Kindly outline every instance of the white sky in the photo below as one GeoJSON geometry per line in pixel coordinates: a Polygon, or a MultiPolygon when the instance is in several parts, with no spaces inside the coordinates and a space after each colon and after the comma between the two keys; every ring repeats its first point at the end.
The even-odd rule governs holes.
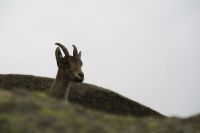
{"type": "Polygon", "coordinates": [[[200,112],[200,27],[200,0],[92,0],[10,0],[0,0],[0,73],[7,74],[7,73],[30,74],[40,76],[55,77],[57,69],[54,53],[55,48],[54,43],[59,42],[65,44],[69,51],[72,52],[72,44],[75,44],[83,53],[82,59],[84,63],[83,69],[86,77],[85,82],[105,87],[150,107],[166,115],[173,115],[186,117],[200,112]]]}

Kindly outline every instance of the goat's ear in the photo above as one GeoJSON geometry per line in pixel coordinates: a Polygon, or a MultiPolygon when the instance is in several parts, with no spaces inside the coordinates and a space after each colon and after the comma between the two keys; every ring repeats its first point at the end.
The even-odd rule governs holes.
{"type": "Polygon", "coordinates": [[[63,57],[59,47],[57,47],[55,53],[56,59],[57,61],[57,65],[63,57]]]}
{"type": "Polygon", "coordinates": [[[81,58],[82,53],[81,50],[78,54],[79,58],[81,58]]]}

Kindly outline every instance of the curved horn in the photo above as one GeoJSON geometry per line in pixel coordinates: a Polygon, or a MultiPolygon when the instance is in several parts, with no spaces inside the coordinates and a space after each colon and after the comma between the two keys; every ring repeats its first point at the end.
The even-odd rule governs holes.
{"type": "Polygon", "coordinates": [[[66,47],[63,45],[59,43],[55,43],[55,45],[57,45],[62,49],[65,54],[65,56],[69,56],[69,53],[66,47]]]}
{"type": "Polygon", "coordinates": [[[78,55],[78,51],[75,45],[72,45],[74,49],[73,52],[73,56],[77,56],[78,55]]]}

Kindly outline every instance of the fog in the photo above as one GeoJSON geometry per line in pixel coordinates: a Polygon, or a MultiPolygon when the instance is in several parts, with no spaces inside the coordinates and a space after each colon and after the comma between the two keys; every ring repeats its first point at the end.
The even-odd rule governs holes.
{"type": "Polygon", "coordinates": [[[200,42],[200,1],[196,0],[122,0],[43,0],[0,0],[0,74],[6,74],[10,73],[27,74],[49,77],[55,77],[57,69],[54,53],[56,47],[53,43],[58,42],[63,43],[72,53],[72,45],[76,45],[82,52],[83,68],[86,77],[85,82],[90,83],[107,88],[131,99],[154,109],[166,115],[172,116],[173,115],[184,117],[190,116],[200,112],[200,42]]]}

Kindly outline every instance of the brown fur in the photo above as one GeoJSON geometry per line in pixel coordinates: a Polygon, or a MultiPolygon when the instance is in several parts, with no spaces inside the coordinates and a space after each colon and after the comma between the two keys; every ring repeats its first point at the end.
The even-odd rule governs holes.
{"type": "Polygon", "coordinates": [[[56,48],[55,54],[57,62],[58,70],[56,78],[52,86],[48,92],[50,96],[55,97],[61,99],[67,98],[68,96],[69,91],[71,83],[72,82],[82,82],[84,79],[84,75],[81,68],[82,66],[81,56],[81,52],[78,53],[76,46],[73,45],[74,49],[73,54],[73,56],[70,56],[68,51],[62,44],[58,43],[55,44],[59,46],[59,47],[56,48]],[[60,48],[62,49],[65,55],[63,58],[60,48]]]}

